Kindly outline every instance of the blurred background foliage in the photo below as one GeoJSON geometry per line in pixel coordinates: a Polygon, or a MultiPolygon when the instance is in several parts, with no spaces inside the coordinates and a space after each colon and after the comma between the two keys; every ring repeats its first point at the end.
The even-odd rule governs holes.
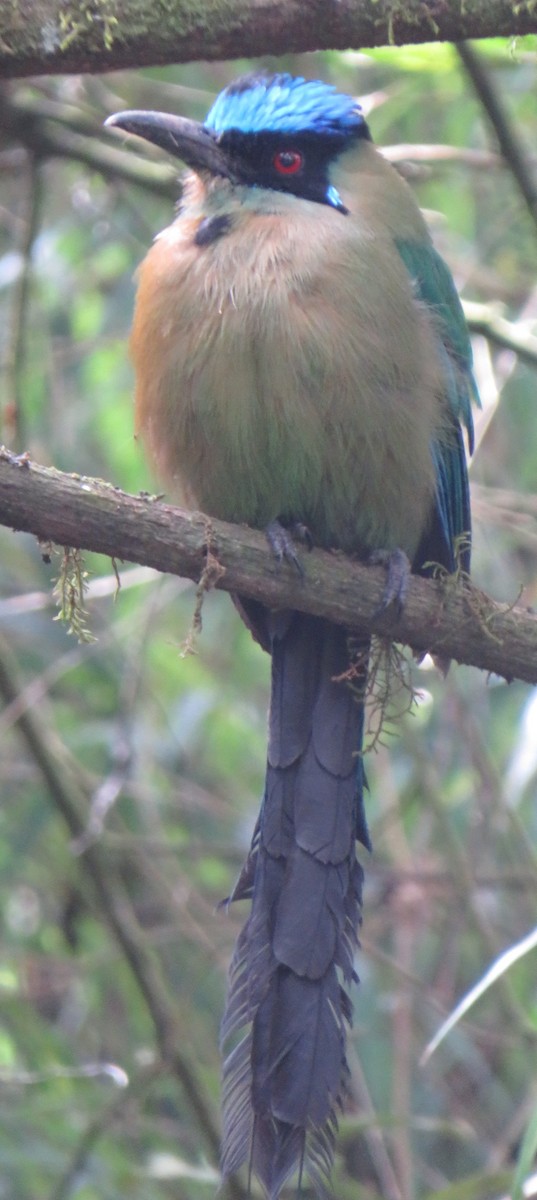
{"type": "MultiPolygon", "coordinates": [[[[4,1200],[202,1200],[216,1193],[219,1077],[218,1030],[232,945],[245,913],[219,910],[247,850],[262,788],[269,666],[223,593],[207,598],[196,655],[180,656],[193,612],[193,585],[122,565],[119,595],[111,562],[88,556],[88,624],[97,640],[79,645],[54,618],[53,586],[62,554],[0,529],[1,812],[0,817],[0,1197],[4,1200]]],[[[427,664],[413,669],[419,702],[367,761],[373,855],[366,863],[365,917],[351,1048],[352,1092],[341,1126],[334,1190],[341,1200],[491,1200],[509,1195],[523,1137],[537,1106],[537,1002],[535,949],[490,987],[423,1067],[419,1056],[446,1016],[498,957],[537,925],[537,705],[530,689],[454,665],[445,681],[427,664]]],[[[177,170],[151,150],[103,136],[102,119],[121,108],[152,107],[202,117],[216,91],[252,64],[241,62],[119,73],[106,77],[44,78],[5,85],[0,98],[0,339],[3,440],[42,462],[109,480],[127,490],[154,489],[132,435],[132,375],[127,352],[136,267],[155,234],[172,216],[177,170]]],[[[255,64],[324,78],[362,97],[374,137],[402,161],[464,298],[485,306],[485,323],[504,318],[523,346],[521,355],[492,336],[475,336],[476,371],[483,398],[472,477],[475,517],[474,579],[500,600],[534,602],[537,583],[536,288],[537,206],[524,199],[513,165],[501,159],[487,112],[453,47],[426,46],[366,53],[323,53],[255,64]]],[[[515,44],[483,43],[476,48],[490,87],[508,113],[508,136],[535,188],[537,129],[537,38],[515,44]]]]}

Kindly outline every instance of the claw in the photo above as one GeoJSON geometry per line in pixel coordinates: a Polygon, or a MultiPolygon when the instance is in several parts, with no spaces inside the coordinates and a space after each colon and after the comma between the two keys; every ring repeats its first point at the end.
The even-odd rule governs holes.
{"type": "MultiPolygon", "coordinates": [[[[292,535],[286,527],[277,519],[269,523],[265,530],[266,537],[270,547],[277,561],[281,563],[284,559],[294,566],[300,575],[304,576],[304,571],[296,551],[292,535]]],[[[297,524],[297,526],[293,526],[293,530],[300,528],[297,524]]]]}
{"type": "Polygon", "coordinates": [[[410,562],[405,552],[399,548],[391,551],[377,550],[370,555],[369,560],[370,564],[380,564],[385,566],[387,570],[387,578],[381,602],[376,611],[374,616],[383,615],[393,602],[398,616],[403,612],[411,570],[410,562]]]}
{"type": "Polygon", "coordinates": [[[289,531],[294,538],[306,547],[309,552],[314,548],[314,539],[308,526],[304,523],[300,521],[296,521],[289,527],[289,531]]]}

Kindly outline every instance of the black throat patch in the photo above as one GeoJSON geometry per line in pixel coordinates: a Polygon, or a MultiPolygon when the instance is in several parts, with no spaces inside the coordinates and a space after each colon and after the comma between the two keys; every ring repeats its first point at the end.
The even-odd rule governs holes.
{"type": "Polygon", "coordinates": [[[226,214],[203,218],[196,231],[194,238],[194,244],[200,247],[209,245],[223,236],[227,233],[232,224],[232,219],[230,215],[226,214]]]}

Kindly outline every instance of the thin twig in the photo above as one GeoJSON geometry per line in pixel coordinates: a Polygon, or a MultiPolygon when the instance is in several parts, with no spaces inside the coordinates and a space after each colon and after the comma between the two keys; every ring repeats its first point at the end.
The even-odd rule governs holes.
{"type": "Polygon", "coordinates": [[[141,1071],[109,1104],[104,1106],[89,1124],[77,1143],[75,1150],[63,1174],[55,1184],[49,1196],[49,1200],[67,1200],[75,1191],[78,1185],[80,1176],[90,1156],[93,1152],[100,1138],[107,1135],[113,1125],[121,1116],[128,1105],[132,1104],[134,1098],[138,1101],[155,1079],[162,1075],[164,1068],[160,1061],[141,1071]]]}
{"type": "Polygon", "coordinates": [[[42,199],[41,161],[36,153],[31,153],[28,162],[28,207],[20,249],[22,264],[13,288],[13,298],[10,333],[4,363],[5,385],[5,398],[3,406],[3,422],[6,439],[18,453],[23,450],[25,438],[24,403],[24,371],[28,309],[32,270],[32,252],[39,221],[42,199]]]}
{"type": "Polygon", "coordinates": [[[139,154],[113,143],[111,137],[103,139],[97,122],[76,114],[72,108],[43,99],[30,98],[16,91],[2,94],[0,98],[0,128],[6,128],[11,138],[15,137],[33,154],[38,154],[41,159],[58,157],[82,163],[92,170],[96,170],[106,178],[136,185],[156,195],[175,200],[179,191],[177,180],[178,171],[168,162],[163,161],[158,154],[153,158],[150,153],[139,154]]]}
{"type": "Polygon", "coordinates": [[[515,126],[510,117],[501,97],[495,87],[480,55],[469,42],[459,42],[456,47],[458,54],[496,136],[502,154],[517,183],[533,221],[537,226],[537,184],[515,126]]]}
{"type": "MultiPolygon", "coordinates": [[[[441,799],[441,788],[436,769],[432,762],[421,755],[421,767],[420,792],[428,797],[428,804],[437,821],[444,844],[449,848],[450,862],[457,876],[457,893],[466,915],[486,948],[487,954],[493,958],[497,956],[500,948],[493,928],[484,909],[476,902],[473,874],[462,843],[453,823],[449,820],[445,805],[441,799]]],[[[522,1007],[510,978],[503,975],[498,981],[497,987],[513,1028],[517,1030],[521,1040],[535,1041],[537,1037],[536,1031],[522,1007]]]]}

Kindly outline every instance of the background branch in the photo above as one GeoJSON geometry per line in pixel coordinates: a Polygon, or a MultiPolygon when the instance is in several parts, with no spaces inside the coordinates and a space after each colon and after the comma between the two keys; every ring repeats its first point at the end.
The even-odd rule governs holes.
{"type": "Polygon", "coordinates": [[[10,335],[4,362],[6,397],[3,407],[3,422],[11,443],[18,452],[23,449],[25,438],[23,398],[24,376],[24,358],[25,354],[29,295],[31,283],[33,245],[38,231],[42,194],[40,171],[41,161],[37,153],[32,153],[27,164],[30,183],[27,193],[27,211],[24,222],[20,248],[22,267],[15,286],[10,335]]]}
{"type": "MultiPolygon", "coordinates": [[[[176,1076],[197,1119],[208,1149],[216,1162],[219,1154],[218,1128],[194,1064],[188,1052],[175,998],[170,993],[157,956],[138,920],[118,871],[114,870],[105,846],[101,842],[88,845],[79,860],[91,903],[99,910],[112,934],[142,996],[154,1027],[155,1040],[165,1069],[176,1076]]],[[[75,842],[84,838],[87,812],[87,797],[79,779],[65,766],[58,746],[40,712],[33,708],[21,711],[17,719],[18,728],[46,783],[50,798],[75,842]]],[[[0,635],[0,694],[7,705],[16,704],[22,690],[15,658],[6,640],[0,635]]],[[[227,1183],[228,1200],[244,1200],[244,1192],[237,1180],[227,1183]]]]}
{"type": "Polygon", "coordinates": [[[89,0],[87,4],[68,6],[61,0],[19,0],[18,5],[3,4],[0,14],[0,71],[5,77],[42,73],[102,72],[130,66],[138,67],[174,62],[235,58],[270,53],[281,54],[316,49],[341,49],[444,40],[520,35],[537,32],[537,7],[529,0],[465,0],[464,4],[431,3],[420,0],[318,0],[252,0],[248,6],[243,0],[205,0],[205,4],[193,5],[190,0],[178,0],[172,5],[161,0],[149,4],[135,0],[89,0]]]}
{"type": "Polygon", "coordinates": [[[485,305],[469,301],[464,301],[463,306],[466,319],[469,328],[472,332],[481,334],[496,346],[512,351],[517,354],[520,360],[532,367],[537,367],[537,337],[523,328],[522,324],[505,319],[497,307],[485,305]]]}
{"type": "Polygon", "coordinates": [[[40,163],[48,158],[59,158],[81,163],[106,177],[137,185],[154,194],[176,200],[179,189],[177,168],[165,161],[152,160],[150,155],[137,154],[113,144],[110,138],[103,140],[101,123],[97,120],[83,117],[80,111],[42,96],[29,95],[20,88],[11,85],[0,93],[0,139],[23,144],[32,157],[37,157],[40,163]]]}
{"type": "Polygon", "coordinates": [[[502,98],[491,77],[482,58],[471,45],[462,43],[457,46],[458,54],[495,135],[502,154],[513,175],[533,221],[537,226],[537,185],[534,172],[528,160],[514,122],[511,118],[502,98]]]}
{"type": "Polygon", "coordinates": [[[321,615],[361,631],[373,631],[406,643],[419,653],[430,651],[505,676],[537,683],[537,616],[521,608],[497,604],[475,589],[456,587],[451,583],[412,578],[404,612],[396,622],[378,614],[385,577],[383,569],[367,567],[337,554],[318,551],[302,555],[304,576],[278,564],[271,558],[263,534],[140,497],[130,496],[108,484],[38,466],[3,449],[0,456],[0,522],[43,539],[136,562],[197,580],[202,577],[208,589],[214,586],[232,592],[238,592],[276,606],[287,606],[321,615]]]}

